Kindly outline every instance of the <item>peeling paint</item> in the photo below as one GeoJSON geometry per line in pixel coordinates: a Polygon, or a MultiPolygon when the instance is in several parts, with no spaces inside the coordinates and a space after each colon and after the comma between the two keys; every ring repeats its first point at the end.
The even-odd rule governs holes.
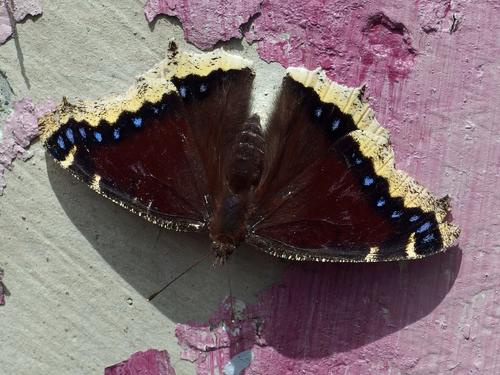
{"type": "Polygon", "coordinates": [[[32,140],[38,136],[38,131],[37,118],[54,108],[54,104],[51,100],[36,106],[35,106],[28,97],[12,103],[12,112],[7,118],[2,130],[2,137],[0,140],[0,194],[1,196],[6,185],[4,174],[6,170],[10,169],[14,160],[19,157],[23,158],[27,156],[26,150],[30,144],[32,140]]]}
{"type": "Polygon", "coordinates": [[[40,0],[0,0],[0,44],[3,44],[12,34],[15,27],[12,22],[21,22],[28,16],[36,16],[42,14],[42,6],[40,0]]]}
{"type": "Polygon", "coordinates": [[[462,7],[462,1],[442,0],[437,1],[424,1],[419,3],[418,10],[418,16],[422,29],[425,33],[446,32],[452,32],[456,31],[460,17],[462,7]]]}
{"type": "Polygon", "coordinates": [[[11,36],[12,32],[12,28],[9,11],[7,8],[6,0],[0,0],[0,45],[2,44],[11,36]]]}
{"type": "Polygon", "coordinates": [[[198,374],[224,373],[223,372],[238,374],[237,369],[242,369],[248,366],[253,355],[251,349],[256,344],[266,346],[265,341],[259,337],[262,321],[253,307],[248,307],[241,301],[228,298],[221,304],[219,309],[212,317],[208,323],[200,323],[178,324],[175,332],[182,350],[181,358],[195,363],[198,374]]]}
{"type": "Polygon", "coordinates": [[[154,349],[150,349],[144,352],[138,352],[131,355],[129,359],[114,365],[106,368],[104,372],[105,375],[175,375],[175,371],[170,363],[170,358],[168,352],[165,350],[162,351],[154,349]]]}
{"type": "Polygon", "coordinates": [[[13,15],[16,22],[19,22],[23,20],[28,16],[36,16],[42,14],[42,5],[40,0],[12,0],[13,6],[13,15]]]}
{"type": "Polygon", "coordinates": [[[202,49],[208,49],[214,46],[218,41],[227,41],[233,38],[242,38],[242,32],[241,28],[245,24],[259,11],[261,0],[252,0],[232,2],[220,0],[186,1],[164,0],[148,0],[145,6],[145,15],[150,23],[160,14],[177,17],[182,22],[185,38],[196,46],[202,49]]]}

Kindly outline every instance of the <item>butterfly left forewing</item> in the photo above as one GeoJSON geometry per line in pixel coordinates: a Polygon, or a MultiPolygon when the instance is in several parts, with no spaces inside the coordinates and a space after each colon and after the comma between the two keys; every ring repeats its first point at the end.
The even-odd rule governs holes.
{"type": "Polygon", "coordinates": [[[217,165],[220,161],[221,149],[232,131],[231,126],[239,126],[238,118],[247,116],[249,100],[239,100],[249,96],[253,74],[247,60],[222,52],[203,54],[190,54],[175,51],[170,57],[139,78],[134,86],[123,95],[95,101],[81,101],[71,105],[65,100],[57,109],[40,120],[41,137],[50,153],[60,164],[86,183],[94,190],[136,213],[162,226],[178,230],[204,230],[211,213],[211,201],[217,186],[217,165]],[[225,113],[226,105],[232,105],[232,111],[225,113]]]}

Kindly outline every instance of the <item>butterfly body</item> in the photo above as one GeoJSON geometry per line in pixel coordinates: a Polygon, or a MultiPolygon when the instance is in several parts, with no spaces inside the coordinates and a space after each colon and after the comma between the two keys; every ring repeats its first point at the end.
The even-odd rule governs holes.
{"type": "Polygon", "coordinates": [[[215,199],[215,208],[209,222],[209,233],[213,243],[212,247],[217,258],[224,262],[237,246],[243,242],[248,231],[248,219],[251,215],[253,204],[254,190],[260,181],[264,157],[264,139],[258,116],[254,115],[248,119],[242,129],[235,137],[230,156],[223,175],[225,179],[221,195],[215,199]]]}
{"type": "Polygon", "coordinates": [[[323,72],[296,68],[288,69],[268,122],[263,131],[258,117],[249,115],[254,73],[248,60],[220,51],[203,54],[176,52],[145,74],[125,94],[96,101],[71,104],[64,100],[56,110],[39,120],[40,134],[49,152],[59,164],[100,194],[154,223],[172,230],[209,232],[216,258],[224,262],[238,245],[246,242],[272,255],[297,260],[370,262],[421,258],[444,250],[453,244],[459,233],[459,228],[447,221],[448,198],[437,199],[426,189],[394,166],[394,157],[387,131],[378,124],[370,107],[362,97],[362,89],[351,89],[329,80],[323,72]]]}

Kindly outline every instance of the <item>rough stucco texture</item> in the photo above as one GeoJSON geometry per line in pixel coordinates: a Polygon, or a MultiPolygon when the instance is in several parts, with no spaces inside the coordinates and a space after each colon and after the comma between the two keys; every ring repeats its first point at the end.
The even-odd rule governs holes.
{"type": "Polygon", "coordinates": [[[104,375],[175,375],[176,373],[170,363],[170,358],[166,350],[161,351],[153,349],[150,349],[144,352],[139,352],[132,354],[130,358],[124,361],[105,369],[104,375]]]}
{"type": "MultiPolygon", "coordinates": [[[[362,265],[292,265],[283,283],[261,294],[259,305],[245,307],[252,315],[229,332],[219,329],[223,317],[218,313],[213,316],[217,322],[179,326],[177,333],[187,358],[197,362],[199,373],[213,373],[240,352],[251,348],[254,358],[245,373],[363,374],[368,373],[457,373],[486,374],[499,372],[500,331],[498,310],[500,278],[498,271],[500,244],[498,232],[500,201],[497,185],[500,168],[500,140],[498,135],[500,68],[500,44],[496,24],[500,14],[500,4],[491,0],[480,4],[464,1],[335,1],[327,2],[294,0],[288,2],[264,1],[245,38],[256,43],[261,58],[285,65],[304,65],[310,68],[323,67],[334,80],[351,85],[367,84],[367,92],[381,122],[390,130],[399,167],[406,170],[438,195],[450,194],[453,204],[453,219],[463,228],[459,246],[442,255],[413,263],[362,265]]],[[[193,10],[181,16],[186,37],[202,48],[209,48],[215,41],[200,41],[193,36],[205,29],[219,28],[219,21],[193,10]]],[[[169,7],[174,8],[186,3],[171,1],[169,7]]]]}
{"type": "Polygon", "coordinates": [[[23,20],[29,15],[33,16],[40,15],[42,12],[41,2],[37,0],[13,0],[9,3],[10,0],[0,0],[0,44],[4,43],[12,34],[13,29],[11,19],[16,22],[19,22],[23,20]],[[13,4],[12,15],[9,14],[9,4],[13,4]]]}
{"type": "Polygon", "coordinates": [[[145,15],[150,22],[159,14],[171,16],[175,16],[183,23],[185,38],[201,49],[207,49],[213,46],[220,41],[227,41],[233,38],[239,38],[242,36],[240,27],[247,22],[258,11],[261,0],[241,0],[228,2],[223,0],[199,1],[152,0],[149,0],[145,6],[145,15]]]}

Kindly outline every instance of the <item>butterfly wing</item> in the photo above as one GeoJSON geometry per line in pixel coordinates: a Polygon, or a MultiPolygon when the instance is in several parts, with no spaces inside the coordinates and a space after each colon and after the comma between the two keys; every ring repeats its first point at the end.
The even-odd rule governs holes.
{"type": "Polygon", "coordinates": [[[395,169],[393,151],[389,144],[387,131],[379,125],[367,104],[362,99],[361,90],[347,88],[330,81],[323,72],[290,67],[284,81],[266,132],[265,166],[262,179],[255,193],[255,210],[250,221],[250,232],[246,241],[273,255],[298,260],[337,261],[380,261],[419,258],[438,252],[451,245],[458,235],[458,228],[446,221],[448,199],[437,200],[424,188],[403,172],[395,169]]]}
{"type": "Polygon", "coordinates": [[[40,134],[49,152],[61,165],[102,195],[155,223],[171,229],[197,231],[204,230],[211,211],[212,197],[218,186],[217,166],[224,155],[228,139],[244,122],[248,115],[248,108],[253,74],[248,61],[221,51],[204,54],[191,54],[172,51],[170,57],[136,80],[136,84],[123,95],[94,102],[81,102],[71,105],[65,100],[57,109],[40,120],[40,134]]]}

